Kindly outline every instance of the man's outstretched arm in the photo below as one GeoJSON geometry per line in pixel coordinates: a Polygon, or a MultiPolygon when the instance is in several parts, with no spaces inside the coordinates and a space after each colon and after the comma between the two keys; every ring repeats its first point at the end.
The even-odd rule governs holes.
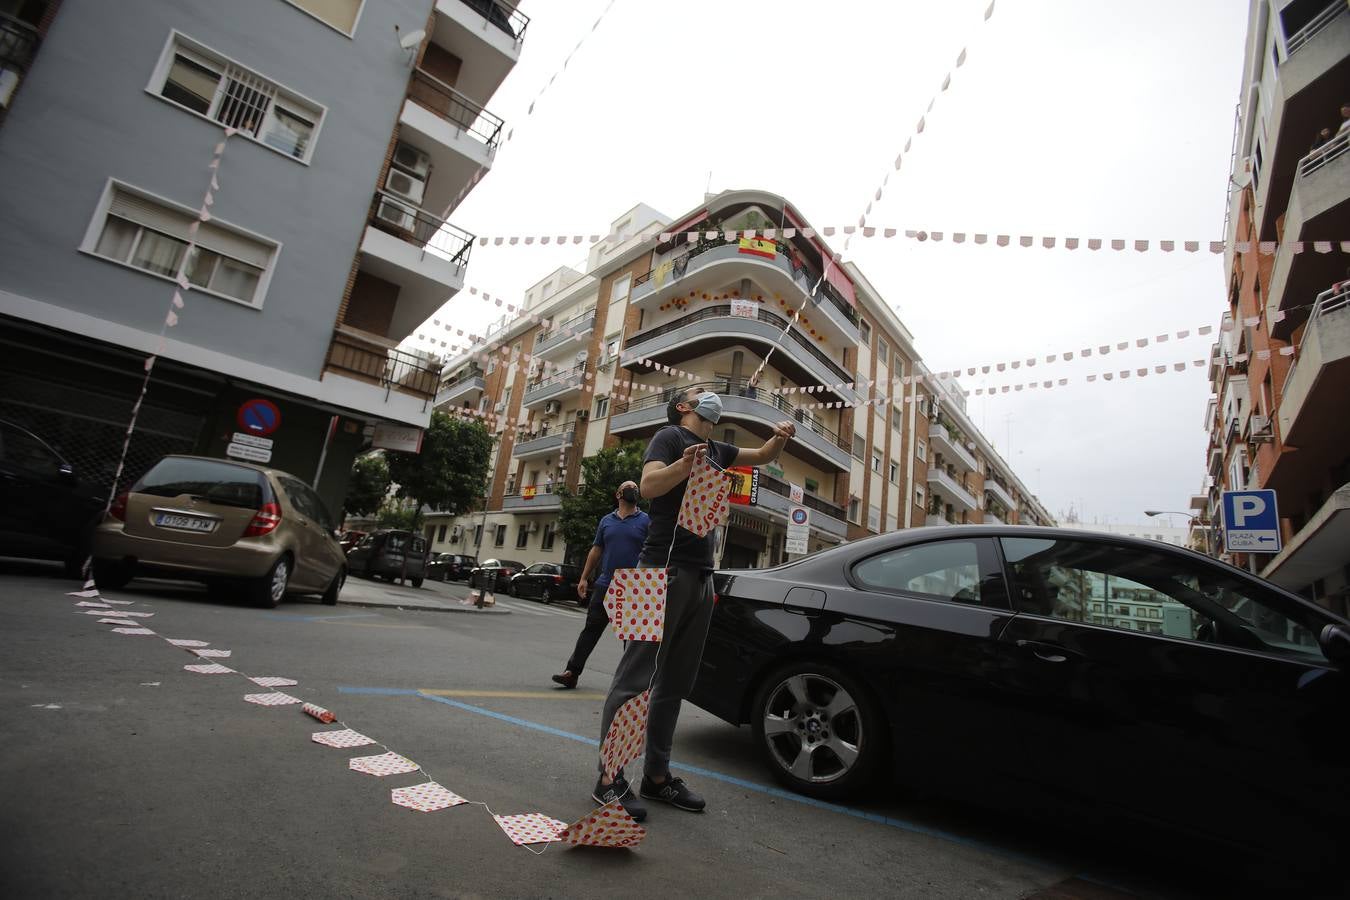
{"type": "Polygon", "coordinates": [[[736,465],[743,466],[758,466],[773,462],[779,455],[789,439],[795,435],[795,423],[788,421],[778,422],[773,427],[773,435],[759,448],[749,449],[741,448],[735,460],[736,465]]]}

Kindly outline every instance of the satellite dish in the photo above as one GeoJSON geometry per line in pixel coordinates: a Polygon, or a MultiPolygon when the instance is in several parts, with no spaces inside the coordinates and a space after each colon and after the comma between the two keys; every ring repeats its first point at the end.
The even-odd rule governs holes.
{"type": "Polygon", "coordinates": [[[399,42],[402,49],[413,49],[419,46],[426,37],[426,31],[423,29],[419,29],[402,36],[399,42]]]}

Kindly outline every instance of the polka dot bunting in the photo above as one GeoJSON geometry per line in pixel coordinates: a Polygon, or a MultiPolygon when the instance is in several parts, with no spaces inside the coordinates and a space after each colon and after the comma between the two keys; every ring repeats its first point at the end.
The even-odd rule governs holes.
{"type": "Polygon", "coordinates": [[[559,833],[568,827],[566,823],[540,813],[530,813],[513,815],[494,815],[493,817],[515,845],[520,846],[525,844],[544,843],[560,840],[559,833]]]}
{"type": "Polygon", "coordinates": [[[677,518],[677,524],[701,537],[707,534],[725,522],[729,512],[729,493],[731,485],[730,473],[713,468],[706,456],[694,468],[687,482],[684,497],[677,518]]]}
{"type": "Polygon", "coordinates": [[[667,575],[664,568],[621,568],[615,570],[605,597],[605,605],[614,633],[622,641],[632,640],[658,642],[662,640],[665,611],[667,575]]]}
{"type": "Polygon", "coordinates": [[[600,753],[605,772],[612,777],[643,754],[650,702],[650,691],[645,691],[621,705],[615,714],[609,730],[602,743],[600,753]]]}
{"type": "Polygon", "coordinates": [[[568,844],[604,847],[635,847],[645,838],[646,830],[626,813],[620,801],[616,800],[595,810],[559,832],[556,838],[568,844]]]}

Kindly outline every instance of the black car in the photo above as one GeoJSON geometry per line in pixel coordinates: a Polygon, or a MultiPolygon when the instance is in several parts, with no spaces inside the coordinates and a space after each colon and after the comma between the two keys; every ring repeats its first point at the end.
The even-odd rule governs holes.
{"type": "Polygon", "coordinates": [[[511,577],[509,593],[515,597],[526,599],[538,599],[546,604],[562,600],[577,600],[577,586],[580,576],[580,570],[572,565],[549,563],[536,563],[511,577]]]}
{"type": "Polygon", "coordinates": [[[1294,846],[1300,860],[1335,851],[1333,836],[1350,834],[1350,670],[1350,623],[1235,567],[1162,543],[1050,528],[965,526],[915,529],[852,542],[773,569],[717,572],[714,581],[717,602],[692,702],[733,724],[751,724],[756,748],[775,777],[799,792],[826,798],[844,797],[887,776],[941,790],[1010,796],[1027,786],[1028,809],[1062,799],[1068,807],[1192,831],[1241,845],[1294,846]]]}
{"type": "Polygon", "coordinates": [[[425,575],[427,542],[422,535],[401,530],[385,529],[366,534],[347,554],[348,567],[353,575],[365,578],[383,578],[389,581],[409,581],[414,588],[421,588],[425,575]]]}
{"type": "Polygon", "coordinates": [[[471,571],[476,565],[476,557],[459,554],[441,553],[431,559],[427,566],[426,577],[431,580],[438,580],[442,582],[453,580],[467,579],[471,571]]]}
{"type": "Polygon", "coordinates": [[[472,569],[469,575],[468,583],[471,588],[484,589],[495,592],[509,593],[511,577],[525,569],[524,564],[513,560],[497,559],[488,559],[472,569]]]}
{"type": "Polygon", "coordinates": [[[90,537],[106,503],[106,492],[79,480],[72,465],[37,435],[11,422],[0,420],[0,556],[62,560],[70,577],[79,576],[88,553],[90,537]]]}

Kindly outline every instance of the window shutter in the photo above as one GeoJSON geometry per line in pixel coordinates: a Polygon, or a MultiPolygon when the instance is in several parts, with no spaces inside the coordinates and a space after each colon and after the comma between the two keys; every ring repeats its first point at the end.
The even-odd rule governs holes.
{"type": "Polygon", "coordinates": [[[203,223],[197,235],[197,243],[202,247],[233,258],[259,268],[266,268],[275,248],[221,227],[212,223],[203,223]]]}
{"type": "Polygon", "coordinates": [[[183,212],[165,207],[155,201],[121,190],[115,190],[109,209],[109,214],[130,220],[146,227],[186,241],[188,237],[187,230],[194,217],[183,212]]]}

